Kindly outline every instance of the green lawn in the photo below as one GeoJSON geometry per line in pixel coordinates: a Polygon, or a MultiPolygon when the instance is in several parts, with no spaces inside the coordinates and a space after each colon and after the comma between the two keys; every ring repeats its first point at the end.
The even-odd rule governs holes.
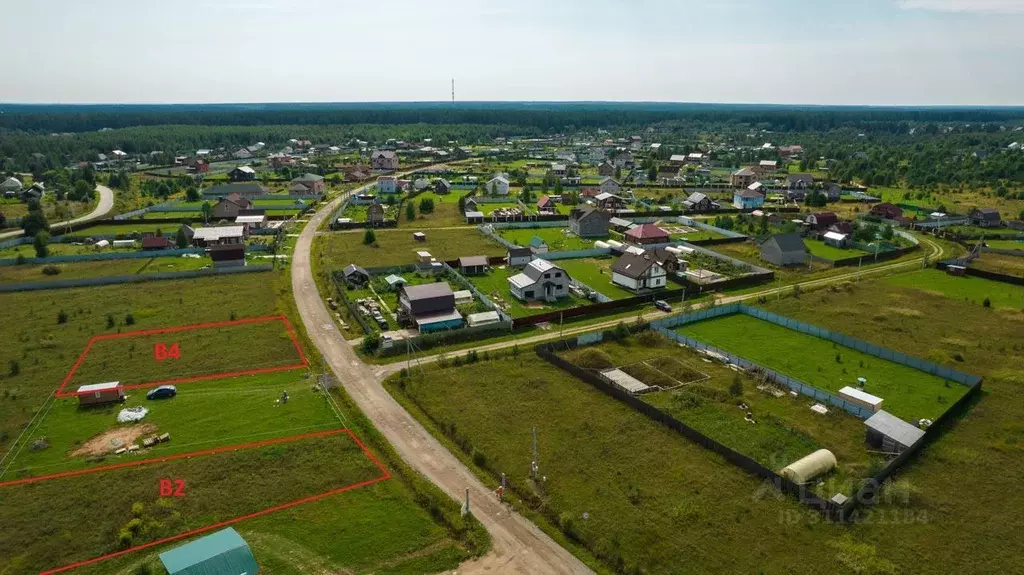
{"type": "Polygon", "coordinates": [[[422,193],[411,200],[415,208],[415,221],[407,221],[405,207],[400,213],[399,226],[407,228],[425,229],[465,225],[464,215],[459,211],[458,204],[459,198],[467,194],[469,190],[458,190],[448,194],[437,194],[431,191],[422,193]],[[434,210],[429,213],[421,213],[420,204],[425,199],[434,200],[434,210]]]}
{"type": "MultiPolygon", "coordinates": [[[[69,234],[76,237],[99,236],[128,236],[145,232],[150,232],[163,231],[168,235],[176,233],[181,224],[172,222],[149,223],[142,221],[133,221],[131,223],[123,225],[100,225],[92,226],[75,231],[69,234]]],[[[194,219],[190,219],[192,227],[202,227],[202,218],[201,217],[194,219]]],[[[188,218],[183,218],[183,221],[188,218]]]]}
{"type": "Polygon", "coordinates": [[[427,251],[440,260],[452,260],[462,256],[479,255],[504,255],[507,250],[482,234],[475,228],[460,229],[439,229],[426,231],[427,240],[423,242],[415,241],[409,229],[383,229],[375,231],[376,245],[363,245],[364,234],[362,230],[355,232],[332,232],[324,234],[318,242],[328,269],[340,269],[353,262],[364,267],[375,266],[405,265],[417,262],[416,251],[427,251]]]}
{"type": "MultiPolygon", "coordinates": [[[[439,572],[452,569],[474,552],[464,544],[487,545],[478,532],[450,532],[431,515],[439,512],[463,529],[456,505],[407,470],[364,422],[343,393],[333,393],[342,411],[330,409],[302,370],[178,385],[179,395],[171,400],[145,401],[143,391],[130,390],[127,405],[145,405],[152,410],[144,421],[171,435],[171,441],[153,449],[153,453],[173,454],[339,427],[351,427],[396,476],[383,483],[238,524],[265,570],[289,574],[308,573],[311,566],[321,572],[439,572]],[[286,406],[275,403],[285,389],[291,397],[286,406]]],[[[116,549],[119,530],[131,520],[133,503],[143,503],[142,522],[134,531],[135,544],[172,532],[229,518],[380,474],[349,442],[313,442],[242,451],[142,468],[0,488],[0,555],[6,573],[26,573],[116,549]],[[187,481],[189,497],[171,501],[180,515],[156,516],[149,510],[159,508],[155,477],[180,477],[187,481]]],[[[0,331],[0,388],[0,450],[18,449],[14,442],[64,378],[93,335],[286,313],[293,314],[288,273],[273,272],[220,277],[0,295],[6,325],[18,327],[0,331]],[[66,323],[57,323],[61,309],[69,315],[66,323]],[[116,326],[107,328],[108,313],[116,326]],[[135,323],[125,324],[130,311],[135,323]]],[[[119,407],[81,410],[74,399],[60,399],[34,423],[20,445],[40,443],[48,448],[22,448],[9,473],[39,474],[125,460],[109,456],[101,463],[73,454],[88,440],[118,425],[114,419],[119,407]]],[[[251,365],[279,352],[277,335],[256,330],[249,335],[234,333],[229,361],[248,358],[251,365]]],[[[83,574],[131,573],[179,541],[82,569],[83,574]]],[[[213,346],[186,355],[183,338],[181,373],[215,361],[213,346]]],[[[138,373],[117,374],[127,379],[141,377],[151,355],[150,342],[133,353],[140,361],[138,373]]],[[[100,358],[109,367],[131,361],[130,351],[100,358]]],[[[306,342],[302,325],[295,325],[301,341],[306,342]]]]}
{"type": "Polygon", "coordinates": [[[554,262],[568,272],[571,276],[604,295],[613,299],[624,299],[637,296],[631,291],[623,288],[612,283],[611,279],[612,275],[611,268],[616,258],[582,258],[580,259],[570,259],[558,260],[554,262]]]}
{"type": "Polygon", "coordinates": [[[1024,242],[1016,239],[1002,239],[996,240],[986,239],[985,244],[989,247],[996,249],[1015,250],[1024,251],[1024,242]]]}
{"type": "Polygon", "coordinates": [[[703,361],[702,357],[652,332],[647,332],[624,340],[584,347],[564,354],[572,363],[592,369],[618,367],[648,384],[663,383],[662,387],[684,386],[674,390],[649,393],[639,396],[645,401],[662,409],[693,428],[773,469],[778,469],[820,448],[827,448],[835,454],[839,463],[838,470],[825,478],[829,484],[815,491],[828,497],[837,492],[852,495],[860,485],[860,479],[869,476],[870,457],[864,440],[862,421],[836,408],[823,416],[809,410],[815,401],[803,396],[793,398],[786,394],[779,398],[758,390],[758,381],[745,374],[741,375],[721,364],[703,361]],[[741,393],[735,396],[730,389],[737,380],[741,385],[741,393]],[[751,424],[744,419],[747,412],[751,412],[757,424],[751,424]],[[747,405],[747,410],[736,407],[741,402],[747,405]]]}
{"type": "MultiPolygon", "coordinates": [[[[971,268],[1018,277],[1024,277],[1024,256],[1004,254],[988,252],[984,252],[979,257],[972,260],[970,264],[971,268]]],[[[1023,250],[1024,244],[1020,244],[1023,250]]]]}
{"type": "Polygon", "coordinates": [[[966,392],[968,388],[902,365],[886,361],[828,341],[792,330],[743,314],[736,314],[678,327],[678,332],[800,380],[815,387],[837,394],[840,389],[847,386],[856,387],[859,376],[867,379],[865,391],[884,399],[883,409],[907,421],[915,422],[920,418],[936,419],[966,392]]]}
{"type": "Polygon", "coordinates": [[[586,300],[571,294],[555,303],[533,302],[525,304],[511,294],[508,282],[508,278],[521,272],[520,269],[507,267],[503,269],[493,269],[486,274],[467,276],[470,281],[485,295],[512,317],[517,318],[560,309],[567,309],[591,303],[586,300]]]}
{"type": "Polygon", "coordinates": [[[929,269],[891,277],[884,280],[890,285],[909,288],[972,303],[980,306],[987,297],[990,301],[993,308],[1024,309],[1024,287],[969,276],[959,277],[950,275],[943,271],[929,269]]]}
{"type": "Polygon", "coordinates": [[[865,256],[872,255],[864,251],[855,248],[843,249],[834,247],[826,244],[822,241],[808,239],[804,239],[804,243],[807,248],[809,253],[815,256],[834,261],[850,257],[865,256]]]}
{"type": "Polygon", "coordinates": [[[550,227],[546,228],[512,228],[496,230],[497,235],[517,245],[525,247],[530,245],[530,241],[535,237],[539,237],[547,243],[550,251],[563,251],[589,249],[593,249],[595,241],[609,238],[607,236],[600,238],[581,238],[572,233],[566,228],[550,227]]]}
{"type": "Polygon", "coordinates": [[[197,270],[211,265],[211,261],[207,257],[187,258],[176,256],[126,259],[121,260],[93,261],[37,265],[22,265],[0,266],[0,283],[18,283],[78,279],[110,276],[143,274],[165,272],[197,270]],[[61,271],[56,275],[45,275],[42,270],[53,267],[61,271]]]}

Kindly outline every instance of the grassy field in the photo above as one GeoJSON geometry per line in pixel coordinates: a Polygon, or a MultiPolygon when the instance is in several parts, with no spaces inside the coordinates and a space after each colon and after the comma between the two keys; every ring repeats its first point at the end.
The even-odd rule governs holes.
{"type": "Polygon", "coordinates": [[[869,476],[870,458],[863,440],[862,421],[835,408],[823,416],[809,410],[815,401],[803,396],[794,399],[788,394],[777,397],[757,389],[758,382],[750,376],[740,374],[717,362],[708,362],[691,350],[679,348],[676,344],[652,332],[647,333],[610,343],[584,347],[564,354],[573,363],[591,369],[618,367],[649,385],[657,383],[663,387],[682,386],[677,389],[643,394],[641,398],[710,437],[758,461],[771,469],[779,469],[819,448],[827,448],[836,455],[839,465],[836,471],[825,478],[826,486],[815,490],[828,497],[838,491],[851,495],[859,487],[861,478],[869,476]],[[729,390],[737,380],[741,386],[739,395],[729,390]],[[749,411],[757,424],[751,424],[744,419],[749,411]],[[740,403],[747,405],[747,409],[738,409],[740,403]]]}
{"type": "MultiPolygon", "coordinates": [[[[76,237],[99,236],[128,236],[132,234],[140,234],[144,232],[155,232],[159,230],[164,232],[170,236],[172,232],[176,233],[181,224],[177,224],[168,222],[154,223],[149,223],[142,221],[133,221],[129,224],[123,225],[96,225],[78,230],[70,234],[76,237]]],[[[192,227],[202,227],[202,219],[200,218],[190,219],[192,227]]]]}
{"type": "Polygon", "coordinates": [[[0,283],[17,283],[73,279],[123,275],[131,275],[164,272],[195,270],[212,265],[208,258],[158,257],[103,261],[93,261],[53,264],[0,266],[0,283]],[[45,275],[42,270],[51,266],[55,267],[61,271],[56,275],[45,275]]]}
{"type": "Polygon", "coordinates": [[[177,534],[381,476],[381,471],[368,459],[355,442],[346,436],[331,436],[255,448],[40,482],[29,485],[0,486],[5,505],[0,506],[0,556],[8,558],[6,573],[35,573],[44,568],[63,566],[177,534]],[[162,477],[185,481],[185,494],[181,497],[160,497],[157,487],[162,477]],[[265,473],[266,468],[287,469],[289,481],[281,482],[277,473],[265,473]],[[56,504],[60,513],[47,512],[56,504]]]}
{"type": "Polygon", "coordinates": [[[364,232],[360,231],[353,233],[329,233],[322,236],[318,244],[326,269],[340,269],[351,263],[367,266],[405,265],[417,262],[416,251],[427,251],[440,260],[451,260],[470,255],[505,255],[506,249],[488,238],[473,228],[461,229],[440,229],[428,231],[426,241],[420,242],[413,239],[412,234],[408,229],[376,230],[376,245],[363,245],[364,232]]]}
{"type": "MultiPolygon", "coordinates": [[[[119,381],[125,385],[151,384],[155,382],[261,369],[273,369],[304,364],[282,320],[255,322],[166,333],[131,335],[127,329],[119,335],[127,336],[96,340],[89,348],[64,391],[69,392],[81,385],[106,381],[119,381]],[[164,359],[157,358],[156,346],[163,346],[164,351],[174,345],[173,355],[164,359]]],[[[206,382],[195,382],[190,385],[211,385],[206,382]]],[[[115,334],[113,326],[104,336],[115,334]]]]}
{"type": "Polygon", "coordinates": [[[912,289],[916,291],[950,298],[981,306],[986,298],[990,299],[991,306],[995,308],[1014,309],[1019,310],[1024,309],[1024,287],[969,276],[961,277],[951,276],[943,271],[929,269],[902,275],[894,276],[884,281],[890,285],[912,289]]]}
{"type": "Polygon", "coordinates": [[[458,204],[459,198],[466,195],[469,191],[461,190],[446,194],[437,194],[433,192],[424,192],[411,200],[415,206],[416,214],[415,220],[411,221],[407,220],[404,207],[399,219],[399,226],[407,228],[428,229],[442,227],[460,226],[465,224],[464,215],[459,211],[458,204]],[[420,202],[424,199],[432,199],[434,203],[434,210],[426,215],[420,211],[420,202]]]}
{"type": "Polygon", "coordinates": [[[464,454],[467,462],[496,486],[495,472],[508,472],[514,486],[529,490],[530,433],[538,427],[541,474],[547,475],[533,519],[549,532],[557,532],[560,516],[572,520],[568,527],[582,539],[587,548],[618,552],[627,567],[640,564],[650,573],[695,572],[891,573],[1014,572],[1024,548],[1019,532],[1024,526],[1024,499],[1013,495],[1024,467],[1020,421],[1024,416],[1024,313],[1017,310],[980,310],[976,305],[879,281],[858,283],[848,292],[819,292],[769,303],[770,310],[914,354],[984,375],[984,396],[933,444],[924,449],[884,491],[879,505],[866,509],[857,522],[846,526],[828,524],[813,512],[756,484],[735,469],[718,468],[718,459],[698,457],[681,438],[524,352],[518,357],[443,370],[432,368],[401,386],[394,380],[387,385],[433,432],[464,454]],[[993,508],[1005,520],[991,521],[993,508]],[[709,480],[703,489],[693,482],[709,480]]]}
{"type": "MultiPolygon", "coordinates": [[[[1020,256],[986,252],[978,258],[971,261],[970,267],[986,271],[1019,277],[1024,277],[1024,256],[1020,256]]],[[[1024,244],[1019,244],[1022,248],[1024,251],[1024,244]]]]}
{"type": "Polygon", "coordinates": [[[637,296],[633,292],[613,284],[611,280],[612,275],[611,268],[616,258],[582,258],[576,259],[557,260],[555,263],[567,271],[573,279],[577,279],[591,288],[613,299],[624,299],[637,296]]]}
{"type": "Polygon", "coordinates": [[[834,247],[826,244],[822,241],[808,239],[804,239],[804,243],[807,248],[809,253],[818,257],[833,261],[851,257],[864,256],[872,255],[864,251],[855,248],[843,249],[834,247]]]}
{"type": "Polygon", "coordinates": [[[828,341],[792,330],[743,314],[736,314],[678,327],[678,332],[800,380],[815,387],[834,393],[847,386],[856,387],[859,376],[867,379],[865,391],[885,399],[883,409],[908,421],[916,421],[922,418],[935,419],[966,392],[968,388],[902,365],[886,361],[828,341]]]}
{"type": "Polygon", "coordinates": [[[996,240],[986,239],[985,244],[989,247],[996,249],[1015,250],[1024,251],[1024,241],[1020,241],[1016,239],[1004,239],[996,240]]]}
{"type": "Polygon", "coordinates": [[[571,294],[555,303],[535,302],[526,305],[512,295],[508,283],[508,278],[520,273],[520,269],[506,267],[502,269],[493,269],[487,274],[468,276],[469,280],[485,295],[510,315],[515,318],[561,309],[567,309],[588,304],[588,301],[571,294]]]}
{"type": "Polygon", "coordinates": [[[595,241],[608,238],[581,238],[569,232],[568,228],[552,228],[513,228],[496,230],[497,235],[519,246],[526,247],[530,245],[531,240],[535,237],[539,237],[547,243],[550,251],[562,251],[588,249],[593,249],[595,241]]]}
{"type": "MultiPolygon", "coordinates": [[[[47,196],[42,202],[43,211],[50,223],[72,219],[90,213],[98,204],[98,193],[91,202],[66,201],[59,202],[51,196],[47,196]]],[[[0,198],[0,212],[9,220],[25,217],[28,213],[28,204],[23,202],[19,199],[10,199],[0,198]]],[[[6,226],[11,228],[10,221],[6,226]]]]}
{"type": "MultiPolygon", "coordinates": [[[[403,467],[343,394],[334,394],[342,410],[337,412],[312,390],[305,370],[181,385],[177,398],[146,402],[143,391],[129,391],[128,406],[144,404],[152,410],[143,422],[171,435],[171,441],[152,449],[149,453],[173,454],[345,426],[353,429],[397,476],[393,480],[238,524],[264,569],[275,573],[342,572],[439,572],[452,568],[473,552],[466,541],[473,540],[476,550],[486,546],[486,536],[463,536],[455,505],[403,467]],[[452,530],[431,517],[434,513],[454,522],[452,530]],[[285,406],[275,403],[284,390],[291,399],[285,406]]],[[[8,474],[37,475],[98,464],[79,450],[104,445],[105,433],[127,427],[116,423],[117,408],[78,409],[76,400],[46,401],[92,336],[118,330],[147,329],[293,312],[289,276],[279,272],[186,280],[0,295],[5,322],[17,328],[0,332],[0,389],[0,448],[12,463],[8,474]],[[66,323],[56,322],[61,308],[69,315],[66,323]],[[130,311],[136,322],[129,328],[123,320],[130,311]],[[33,417],[35,422],[21,441],[20,434],[33,417]],[[115,328],[107,328],[108,313],[115,319],[115,328]]],[[[0,563],[11,573],[38,572],[42,557],[54,559],[91,557],[118,544],[119,529],[132,519],[132,503],[144,503],[143,521],[133,534],[135,544],[174,529],[224,520],[253,510],[251,503],[269,504],[319,492],[344,480],[365,478],[365,458],[349,459],[348,448],[319,443],[296,451],[276,447],[191,459],[185,467],[147,468],[139,481],[126,481],[132,474],[121,475],[113,496],[106,473],[14,486],[1,494],[0,563]],[[185,473],[193,498],[175,499],[182,513],[172,521],[147,514],[157,507],[154,477],[185,473]],[[59,517],[40,521],[43,505],[49,518],[60,493],[71,497],[59,517]]],[[[159,546],[78,571],[86,574],[131,573],[170,546],[159,546]]],[[[232,345],[242,352],[254,342],[236,335],[232,345]]],[[[118,458],[108,455],[103,463],[116,463],[118,458]]]]}

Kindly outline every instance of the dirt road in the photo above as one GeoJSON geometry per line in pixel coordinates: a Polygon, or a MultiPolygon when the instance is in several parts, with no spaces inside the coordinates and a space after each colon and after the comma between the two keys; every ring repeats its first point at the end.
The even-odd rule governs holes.
{"type": "Polygon", "coordinates": [[[587,567],[522,516],[508,511],[482,482],[395,401],[382,387],[378,374],[360,361],[349,344],[345,342],[316,287],[311,266],[311,247],[317,228],[341,203],[340,197],[319,210],[306,225],[299,237],[292,261],[292,286],[299,313],[310,337],[350,396],[407,463],[437,485],[453,499],[461,501],[469,488],[471,510],[491,534],[494,549],[486,556],[459,566],[459,574],[505,573],[518,574],[559,573],[591,573],[587,567]]]}
{"type": "MultiPolygon", "coordinates": [[[[68,221],[55,223],[50,226],[51,230],[59,233],[64,226],[75,224],[100,218],[110,212],[113,207],[114,201],[114,194],[110,188],[98,184],[96,188],[99,193],[100,197],[97,207],[90,213],[68,221]]],[[[0,234],[0,240],[8,239],[19,237],[24,233],[20,230],[16,230],[0,234]]]]}

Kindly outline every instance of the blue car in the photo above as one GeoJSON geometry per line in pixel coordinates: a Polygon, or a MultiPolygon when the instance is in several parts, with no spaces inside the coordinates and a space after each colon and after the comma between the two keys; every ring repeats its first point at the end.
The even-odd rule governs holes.
{"type": "Polygon", "coordinates": [[[148,392],[146,397],[151,400],[156,399],[161,399],[174,397],[176,394],[176,387],[172,385],[164,385],[151,390],[148,392]]]}

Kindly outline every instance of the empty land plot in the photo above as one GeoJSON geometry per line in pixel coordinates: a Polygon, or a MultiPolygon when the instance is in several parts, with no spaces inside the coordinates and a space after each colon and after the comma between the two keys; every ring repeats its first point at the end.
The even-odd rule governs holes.
{"type": "Polygon", "coordinates": [[[356,488],[390,476],[370,459],[353,437],[342,431],[275,442],[165,461],[142,462],[136,466],[112,469],[97,469],[81,475],[40,480],[30,483],[0,485],[0,519],[0,557],[10,558],[5,567],[8,573],[37,573],[41,569],[58,568],[173,537],[221,523],[337,491],[345,487],[356,488]],[[160,480],[183,481],[181,496],[160,496],[160,480]],[[289,481],[280,481],[279,473],[267,472],[268,468],[288,470],[289,481]]]}
{"type": "Polygon", "coordinates": [[[800,380],[817,388],[837,394],[840,389],[847,386],[856,387],[858,378],[863,377],[867,380],[865,391],[885,399],[883,409],[913,423],[922,418],[936,419],[969,389],[965,386],[944,380],[915,369],[871,356],[826,340],[792,330],[743,314],[734,314],[678,327],[678,332],[800,380]]]}
{"type": "Polygon", "coordinates": [[[461,190],[446,194],[437,194],[433,192],[426,192],[406,201],[412,203],[415,207],[416,218],[411,221],[406,219],[406,211],[404,207],[399,216],[400,227],[417,228],[428,229],[433,228],[464,225],[465,221],[464,217],[458,206],[459,198],[466,195],[469,191],[461,190]],[[432,200],[434,205],[433,211],[426,213],[421,212],[421,203],[425,200],[432,200]]]}
{"type": "Polygon", "coordinates": [[[870,475],[870,456],[864,441],[862,421],[839,410],[832,410],[824,417],[809,410],[814,401],[805,397],[793,398],[787,394],[778,395],[756,389],[760,383],[746,374],[740,374],[720,363],[707,361],[691,350],[685,349],[651,331],[622,340],[585,347],[563,354],[567,359],[583,367],[598,369],[625,361],[637,361],[662,365],[673,363],[684,366],[690,373],[701,373],[701,380],[670,390],[643,394],[641,398],[709,437],[756,460],[769,468],[777,470],[819,448],[827,448],[837,456],[837,471],[825,478],[828,484],[817,491],[830,497],[835,491],[851,494],[860,486],[859,479],[870,475]],[[756,423],[748,422],[745,417],[749,411],[756,423]],[[739,395],[734,387],[736,381],[740,382],[739,395]],[[746,409],[738,408],[741,403],[747,405],[746,409]]]}
{"type": "Polygon", "coordinates": [[[74,395],[77,386],[108,381],[118,381],[128,389],[273,371],[301,368],[308,365],[284,316],[276,316],[197,325],[100,335],[92,339],[65,379],[57,396],[74,395]]]}
{"type": "Polygon", "coordinates": [[[414,240],[410,229],[375,230],[376,242],[371,245],[363,244],[364,231],[348,232],[330,232],[319,236],[318,244],[328,269],[341,269],[352,263],[363,266],[396,266],[416,263],[418,251],[426,251],[439,260],[450,261],[462,256],[479,255],[497,256],[506,254],[506,249],[482,234],[474,228],[459,229],[435,229],[426,231],[427,240],[422,242],[414,240]]]}
{"type": "Polygon", "coordinates": [[[126,402],[81,408],[73,401],[56,401],[39,423],[24,440],[25,444],[0,480],[49,474],[146,458],[182,453],[237,443],[339,427],[339,421],[320,393],[311,391],[309,381],[300,372],[282,372],[221,380],[209,386],[180,386],[176,397],[159,401],[148,401],[143,392],[128,393],[126,402]],[[116,456],[114,452],[125,445],[116,445],[107,440],[124,433],[131,434],[145,425],[145,437],[169,433],[171,441],[146,448],[135,454],[116,456]],[[121,410],[130,407],[146,407],[149,411],[143,421],[137,424],[121,424],[115,419],[121,410]],[[277,402],[283,391],[289,394],[289,402],[282,404],[277,402]],[[230,417],[225,415],[225,404],[230,404],[230,417]]]}
{"type": "Polygon", "coordinates": [[[967,302],[981,306],[987,298],[993,308],[1014,309],[1024,309],[1024,287],[970,276],[953,276],[939,270],[929,269],[890,277],[883,280],[889,285],[908,288],[967,302]]]}
{"type": "Polygon", "coordinates": [[[537,236],[546,242],[550,251],[563,251],[587,249],[594,249],[594,242],[603,239],[607,239],[607,236],[603,238],[581,238],[569,232],[568,228],[550,227],[546,228],[513,228],[496,230],[497,235],[517,245],[525,247],[529,246],[532,239],[537,236]]]}
{"type": "Polygon", "coordinates": [[[1015,255],[986,252],[982,253],[980,257],[971,261],[970,267],[981,270],[991,272],[1018,277],[1024,277],[1024,243],[1020,243],[1021,255],[1015,255]]]}
{"type": "Polygon", "coordinates": [[[1012,239],[986,239],[985,243],[989,248],[1024,251],[1024,240],[1012,239]]]}
{"type": "MultiPolygon", "coordinates": [[[[569,524],[574,539],[603,558],[605,565],[653,573],[686,573],[698,571],[785,571],[797,555],[809,573],[833,564],[835,551],[820,541],[840,536],[844,528],[820,524],[809,530],[803,521],[780,522],[782,514],[802,508],[795,500],[774,495],[774,491],[707,450],[532,355],[524,354],[452,368],[426,367],[399,384],[397,378],[387,384],[391,392],[415,402],[414,413],[432,429],[441,428],[481,465],[495,487],[500,473],[506,472],[513,498],[520,493],[530,493],[530,507],[548,517],[560,517],[563,525],[569,524]],[[538,434],[538,465],[544,481],[535,485],[527,478],[532,457],[530,443],[534,427],[538,434]]],[[[558,531],[551,523],[541,522],[548,532],[558,531]]]]}
{"type": "Polygon", "coordinates": [[[612,299],[623,299],[635,297],[636,294],[611,282],[612,275],[611,268],[615,262],[615,258],[581,258],[579,259],[564,259],[553,262],[567,271],[572,278],[585,284],[589,287],[612,299]]]}

